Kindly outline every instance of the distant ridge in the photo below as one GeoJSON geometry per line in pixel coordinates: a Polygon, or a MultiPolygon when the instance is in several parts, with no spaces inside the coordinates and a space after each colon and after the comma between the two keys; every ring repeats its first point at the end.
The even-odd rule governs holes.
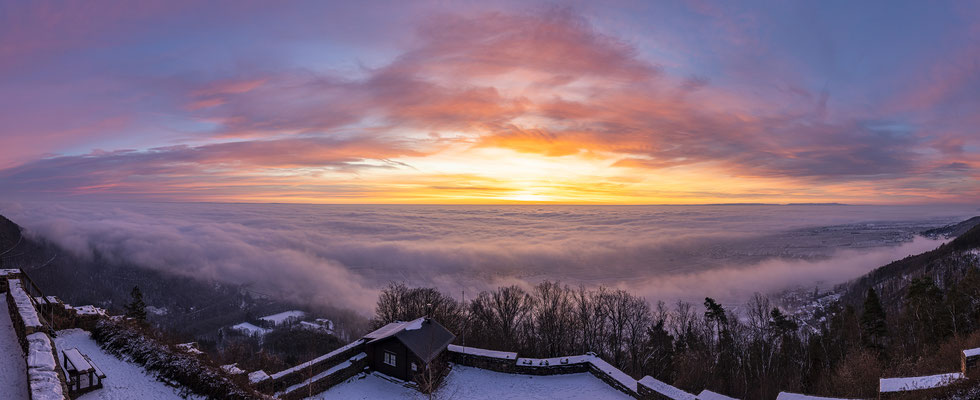
{"type": "Polygon", "coordinates": [[[980,215],[958,223],[949,225],[942,227],[928,230],[921,232],[922,235],[933,239],[939,239],[943,238],[947,239],[957,237],[967,232],[975,226],[980,225],[980,215]]]}

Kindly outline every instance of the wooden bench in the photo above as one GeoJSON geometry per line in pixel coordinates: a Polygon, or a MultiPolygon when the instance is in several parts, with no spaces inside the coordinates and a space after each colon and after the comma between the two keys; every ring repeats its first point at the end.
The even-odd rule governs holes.
{"type": "Polygon", "coordinates": [[[69,379],[68,378],[69,393],[77,395],[101,388],[103,387],[102,381],[106,376],[101,370],[88,356],[83,354],[76,348],[72,348],[63,351],[64,360],[63,364],[69,379]]]}

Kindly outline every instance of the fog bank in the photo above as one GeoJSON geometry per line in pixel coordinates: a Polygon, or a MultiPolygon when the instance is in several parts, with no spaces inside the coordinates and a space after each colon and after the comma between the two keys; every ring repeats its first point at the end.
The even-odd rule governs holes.
{"type": "Polygon", "coordinates": [[[840,283],[891,261],[934,248],[939,242],[912,237],[919,230],[965,219],[975,210],[964,208],[837,206],[361,206],[146,203],[41,203],[2,203],[0,213],[27,228],[30,235],[46,238],[79,256],[92,257],[96,252],[108,259],[189,276],[232,283],[248,283],[292,300],[308,300],[370,313],[379,288],[391,280],[416,285],[433,285],[450,293],[471,293],[504,284],[528,285],[546,279],[578,284],[624,287],[653,301],[694,300],[708,296],[735,302],[755,292],[769,292],[791,286],[840,283]]]}

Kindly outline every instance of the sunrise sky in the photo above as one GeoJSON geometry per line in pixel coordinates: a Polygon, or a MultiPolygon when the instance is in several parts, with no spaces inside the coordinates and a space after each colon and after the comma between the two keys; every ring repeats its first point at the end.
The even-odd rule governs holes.
{"type": "Polygon", "coordinates": [[[976,2],[770,1],[450,2],[446,1],[278,2],[93,1],[58,3],[0,0],[0,199],[56,199],[338,203],[601,203],[616,204],[845,202],[858,204],[968,203],[980,198],[980,8],[976,2]]]}

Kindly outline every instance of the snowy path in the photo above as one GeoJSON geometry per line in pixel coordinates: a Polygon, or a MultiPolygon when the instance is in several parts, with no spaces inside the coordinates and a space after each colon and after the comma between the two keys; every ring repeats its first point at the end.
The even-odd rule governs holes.
{"type": "Polygon", "coordinates": [[[19,400],[28,400],[28,396],[25,358],[12,324],[6,298],[6,293],[0,293],[0,388],[4,399],[19,400]]]}
{"type": "MultiPolygon", "coordinates": [[[[524,400],[563,399],[567,400],[622,399],[633,398],[611,387],[589,373],[546,376],[533,376],[501,373],[457,365],[447,378],[445,385],[433,396],[439,399],[496,400],[514,398],[524,400]]],[[[312,398],[317,400],[348,399],[415,399],[422,400],[428,398],[414,390],[384,379],[373,374],[356,376],[352,381],[340,384],[312,398]]]]}
{"type": "Polygon", "coordinates": [[[76,348],[84,354],[88,355],[95,364],[106,374],[107,378],[103,381],[104,387],[82,396],[75,400],[172,400],[183,399],[175,389],[166,385],[147,373],[143,368],[136,364],[124,361],[104,352],[92,338],[89,332],[78,329],[60,330],[55,340],[56,345],[59,351],[71,348],[76,348]]]}

